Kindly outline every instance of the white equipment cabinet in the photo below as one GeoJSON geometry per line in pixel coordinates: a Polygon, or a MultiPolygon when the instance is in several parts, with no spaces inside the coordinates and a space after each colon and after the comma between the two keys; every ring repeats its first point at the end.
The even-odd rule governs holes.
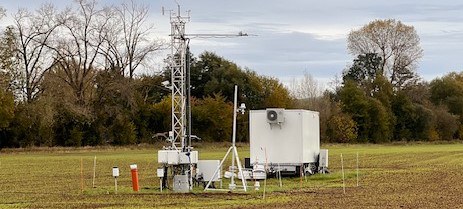
{"type": "MultiPolygon", "coordinates": [[[[205,182],[211,181],[215,182],[221,180],[221,176],[219,171],[215,176],[214,174],[215,170],[220,166],[220,160],[199,160],[197,164],[197,172],[196,170],[197,175],[201,175],[203,179],[201,180],[205,182]]],[[[219,170],[221,170],[220,167],[219,170]]]]}
{"type": "Polygon", "coordinates": [[[159,150],[158,153],[158,163],[163,164],[171,165],[186,164],[193,163],[191,164],[196,164],[198,161],[198,151],[184,152],[179,151],[181,150],[159,150]]]}
{"type": "Polygon", "coordinates": [[[250,160],[251,164],[266,164],[278,169],[278,167],[296,171],[296,166],[304,165],[305,170],[312,166],[311,171],[317,170],[313,166],[317,165],[320,151],[319,113],[314,111],[296,109],[292,110],[277,108],[270,108],[263,110],[251,110],[249,123],[250,143],[250,160]]]}

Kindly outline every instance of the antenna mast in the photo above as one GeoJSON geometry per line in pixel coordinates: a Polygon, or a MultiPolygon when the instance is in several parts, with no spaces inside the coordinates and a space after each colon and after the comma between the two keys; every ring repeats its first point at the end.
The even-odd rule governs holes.
{"type": "Polygon", "coordinates": [[[170,11],[171,35],[171,53],[168,58],[168,67],[171,73],[172,92],[172,136],[171,134],[172,147],[177,149],[177,145],[180,145],[182,151],[188,151],[185,149],[189,149],[189,133],[187,133],[187,111],[187,98],[188,92],[187,79],[187,64],[188,60],[186,59],[188,55],[188,40],[185,35],[185,25],[190,19],[189,15],[187,16],[182,16],[179,3],[177,6],[177,13],[170,11]]]}

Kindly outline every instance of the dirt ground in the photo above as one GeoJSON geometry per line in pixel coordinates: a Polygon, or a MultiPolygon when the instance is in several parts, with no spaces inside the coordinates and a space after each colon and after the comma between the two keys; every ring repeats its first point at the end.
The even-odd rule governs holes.
{"type": "MultiPolygon", "coordinates": [[[[188,194],[180,194],[158,191],[158,179],[154,176],[157,166],[154,151],[150,148],[131,149],[77,150],[20,151],[8,150],[0,153],[0,208],[463,208],[463,144],[412,144],[390,145],[325,145],[330,151],[330,166],[331,174],[325,175],[318,174],[304,179],[296,178],[284,179],[280,188],[276,179],[268,179],[265,197],[263,200],[263,181],[259,191],[224,193],[204,192],[199,188],[188,194]],[[128,165],[133,162],[137,162],[140,169],[140,182],[143,190],[137,194],[131,191],[128,166],[121,166],[121,175],[118,194],[114,194],[113,182],[110,171],[113,165],[128,165]],[[94,156],[98,157],[97,187],[92,188],[92,164],[94,156]],[[340,158],[341,152],[344,156],[345,190],[344,195],[340,158]],[[358,152],[359,158],[359,187],[357,183],[356,156],[358,152]],[[84,161],[83,180],[81,183],[80,160],[84,161]],[[80,188],[83,182],[84,189],[80,188]]],[[[226,151],[226,147],[212,148],[206,146],[200,149],[202,159],[217,159],[226,151]]],[[[245,158],[247,151],[245,146],[239,150],[245,158]]]]}

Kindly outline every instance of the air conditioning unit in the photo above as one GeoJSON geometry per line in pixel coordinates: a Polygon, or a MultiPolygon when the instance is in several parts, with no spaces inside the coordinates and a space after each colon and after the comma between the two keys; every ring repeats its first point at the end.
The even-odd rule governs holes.
{"type": "Polygon", "coordinates": [[[284,114],[284,109],[282,108],[273,108],[271,109],[266,109],[266,112],[267,122],[271,124],[280,124],[284,122],[285,121],[284,114]]]}

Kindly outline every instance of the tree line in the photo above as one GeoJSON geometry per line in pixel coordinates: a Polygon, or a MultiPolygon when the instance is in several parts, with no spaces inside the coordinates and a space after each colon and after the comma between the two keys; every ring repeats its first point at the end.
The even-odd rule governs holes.
{"type": "MultiPolygon", "coordinates": [[[[157,73],[135,73],[151,67],[151,60],[157,56],[155,52],[166,48],[166,43],[152,38],[153,27],[147,20],[148,9],[146,5],[138,5],[132,2],[114,6],[100,6],[94,1],[80,0],[68,7],[58,11],[52,4],[47,4],[35,11],[20,9],[13,15],[14,23],[3,31],[0,38],[0,147],[121,145],[143,143],[152,143],[162,140],[171,128],[171,106],[170,89],[164,83],[170,80],[169,72],[161,69],[155,69],[157,73]]],[[[259,75],[250,69],[244,68],[212,52],[205,52],[197,56],[190,56],[192,107],[192,133],[207,141],[228,141],[231,136],[233,88],[235,84],[240,86],[239,100],[247,105],[248,109],[263,109],[271,107],[312,109],[320,112],[322,141],[339,142],[372,142],[377,143],[398,140],[449,140],[462,138],[463,102],[463,74],[453,73],[429,82],[422,81],[416,73],[416,68],[423,53],[419,45],[419,39],[414,28],[395,20],[374,20],[360,29],[352,31],[348,37],[348,48],[354,59],[351,66],[343,70],[342,77],[333,81],[330,90],[323,90],[309,74],[285,87],[277,78],[259,75]]],[[[248,141],[248,114],[238,117],[238,141],[248,141]]],[[[0,18],[6,13],[0,10],[0,18]]]]}
{"type": "MultiPolygon", "coordinates": [[[[347,39],[349,53],[355,57],[351,65],[342,71],[342,76],[335,80],[332,90],[324,92],[321,96],[306,100],[302,100],[301,107],[319,110],[321,115],[322,138],[326,141],[341,142],[369,142],[378,143],[394,141],[426,141],[463,139],[462,117],[463,103],[463,73],[454,72],[428,82],[422,80],[416,72],[419,60],[423,54],[418,36],[413,26],[406,25],[399,21],[389,19],[387,20],[375,20],[356,30],[351,31],[347,39]]],[[[308,85],[309,89],[314,89],[312,85],[308,85]]],[[[310,79],[305,79],[311,83],[310,79]]]]}

